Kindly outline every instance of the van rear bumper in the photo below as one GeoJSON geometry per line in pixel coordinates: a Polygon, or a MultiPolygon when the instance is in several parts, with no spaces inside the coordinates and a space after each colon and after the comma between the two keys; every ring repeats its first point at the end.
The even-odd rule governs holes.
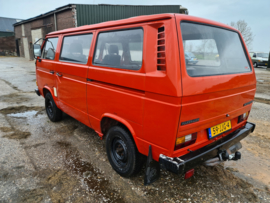
{"type": "Polygon", "coordinates": [[[252,123],[247,122],[245,126],[244,127],[239,129],[212,143],[195,151],[193,151],[187,154],[180,157],[171,158],[161,154],[159,158],[159,162],[162,167],[167,169],[167,170],[177,174],[182,174],[191,169],[203,163],[209,159],[213,158],[218,156],[218,151],[220,150],[227,149],[241,140],[254,131],[256,125],[252,123]]]}

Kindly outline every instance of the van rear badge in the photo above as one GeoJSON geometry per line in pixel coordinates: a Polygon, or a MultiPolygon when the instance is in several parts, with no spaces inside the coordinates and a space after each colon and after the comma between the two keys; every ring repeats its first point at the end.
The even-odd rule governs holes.
{"type": "Polygon", "coordinates": [[[250,101],[242,105],[245,106],[251,104],[253,101],[253,100],[250,101]]]}
{"type": "Polygon", "coordinates": [[[181,125],[185,125],[190,124],[196,122],[200,121],[199,120],[199,118],[198,118],[196,119],[195,119],[187,121],[182,122],[181,125]]]}

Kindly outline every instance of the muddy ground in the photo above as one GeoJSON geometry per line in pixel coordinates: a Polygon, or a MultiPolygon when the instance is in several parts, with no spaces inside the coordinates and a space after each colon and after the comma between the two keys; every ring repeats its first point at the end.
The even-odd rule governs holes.
{"type": "Polygon", "coordinates": [[[270,202],[270,105],[266,102],[270,87],[270,72],[263,69],[256,69],[258,84],[257,99],[254,103],[249,121],[258,124],[255,132],[243,140],[242,160],[235,162],[229,162],[213,167],[198,166],[195,170],[195,175],[186,181],[180,176],[161,170],[161,178],[150,186],[143,186],[144,170],[135,177],[129,179],[121,178],[110,166],[105,151],[105,141],[100,139],[94,131],[67,115],[66,114],[61,122],[55,123],[50,122],[44,110],[44,99],[35,95],[32,90],[36,87],[34,63],[21,58],[0,57],[0,202],[83,202],[270,202]]]}

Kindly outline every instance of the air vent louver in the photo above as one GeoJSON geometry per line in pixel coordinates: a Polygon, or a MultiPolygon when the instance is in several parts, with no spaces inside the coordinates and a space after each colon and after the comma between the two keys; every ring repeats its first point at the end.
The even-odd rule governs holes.
{"type": "Polygon", "coordinates": [[[158,27],[158,33],[157,50],[157,70],[162,71],[166,71],[166,67],[165,52],[165,29],[164,27],[160,27],[159,29],[158,27]]]}

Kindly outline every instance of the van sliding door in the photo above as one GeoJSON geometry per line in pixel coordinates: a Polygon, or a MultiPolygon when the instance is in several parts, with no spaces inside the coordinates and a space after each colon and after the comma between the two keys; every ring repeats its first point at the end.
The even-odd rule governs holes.
{"type": "Polygon", "coordinates": [[[93,33],[88,33],[86,34],[68,35],[63,37],[62,46],[59,61],[61,61],[60,65],[56,67],[56,80],[58,97],[60,101],[62,110],[81,122],[89,126],[90,126],[89,120],[87,115],[86,96],[86,82],[88,67],[88,63],[87,65],[93,33]]]}

